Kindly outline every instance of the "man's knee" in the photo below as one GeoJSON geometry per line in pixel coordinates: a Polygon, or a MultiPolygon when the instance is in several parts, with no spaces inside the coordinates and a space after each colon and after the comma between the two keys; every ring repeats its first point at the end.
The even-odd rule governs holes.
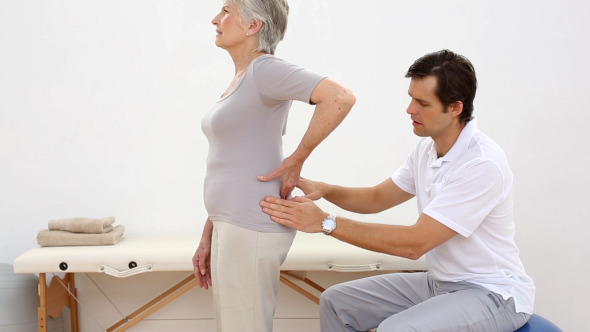
{"type": "MultiPolygon", "coordinates": [[[[331,314],[337,315],[341,310],[346,310],[350,304],[348,299],[349,295],[346,287],[341,284],[337,284],[330,287],[323,291],[320,297],[320,301],[319,305],[320,309],[320,315],[331,314]]],[[[353,304],[357,305],[356,303],[353,304]]]]}
{"type": "Polygon", "coordinates": [[[335,296],[336,297],[335,293],[339,292],[338,291],[334,289],[339,285],[335,285],[328,288],[321,293],[320,298],[320,308],[332,307],[332,303],[335,296]]]}

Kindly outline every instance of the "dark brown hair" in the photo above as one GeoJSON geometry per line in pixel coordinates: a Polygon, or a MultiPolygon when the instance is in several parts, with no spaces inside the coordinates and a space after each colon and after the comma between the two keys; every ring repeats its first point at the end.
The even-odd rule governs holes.
{"type": "Polygon", "coordinates": [[[469,60],[463,56],[448,50],[443,50],[427,54],[418,59],[411,65],[404,77],[411,78],[422,78],[428,76],[434,76],[437,81],[437,87],[436,94],[444,106],[448,106],[454,102],[459,101],[463,102],[463,110],[458,119],[462,122],[469,122],[472,118],[473,108],[473,101],[475,97],[477,86],[477,81],[475,71],[473,66],[469,60]]]}

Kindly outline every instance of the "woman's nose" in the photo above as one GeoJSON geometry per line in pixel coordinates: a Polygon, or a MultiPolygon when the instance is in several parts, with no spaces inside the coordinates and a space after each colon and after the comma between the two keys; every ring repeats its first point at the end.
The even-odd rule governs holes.
{"type": "Polygon", "coordinates": [[[219,14],[216,15],[216,17],[215,15],[211,21],[212,24],[216,26],[218,25],[219,18],[219,14]]]}

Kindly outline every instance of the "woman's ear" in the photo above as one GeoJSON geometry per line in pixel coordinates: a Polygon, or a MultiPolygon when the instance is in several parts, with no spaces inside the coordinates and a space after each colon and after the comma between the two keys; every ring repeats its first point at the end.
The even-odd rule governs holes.
{"type": "Polygon", "coordinates": [[[253,22],[248,26],[247,35],[251,35],[250,36],[255,34],[262,28],[263,24],[264,23],[260,20],[256,20],[253,22]]]}

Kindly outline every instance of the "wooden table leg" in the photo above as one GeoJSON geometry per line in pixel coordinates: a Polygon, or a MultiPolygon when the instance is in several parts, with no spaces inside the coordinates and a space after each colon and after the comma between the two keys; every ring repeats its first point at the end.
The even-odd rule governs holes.
{"type": "Polygon", "coordinates": [[[285,277],[287,276],[304,282],[308,285],[312,287],[316,290],[321,294],[325,289],[316,283],[312,281],[304,276],[300,276],[296,274],[289,271],[280,271],[280,281],[287,286],[291,288],[310,300],[319,305],[319,297],[313,294],[294,283],[285,277]]]}
{"type": "Polygon", "coordinates": [[[40,305],[38,309],[38,332],[47,332],[47,312],[46,303],[47,305],[46,298],[46,273],[39,273],[39,289],[40,305]]]}
{"type": "Polygon", "coordinates": [[[77,295],[77,291],[75,287],[75,277],[74,273],[66,273],[65,277],[62,279],[57,276],[53,277],[49,286],[47,284],[46,273],[39,273],[39,291],[40,305],[38,309],[38,332],[47,332],[48,328],[48,317],[57,318],[61,315],[64,306],[70,307],[71,332],[79,332],[78,324],[77,295]]]}
{"type": "Polygon", "coordinates": [[[77,299],[76,301],[77,295],[77,291],[75,285],[75,273],[67,273],[67,284],[69,288],[70,292],[69,299],[70,317],[71,321],[71,332],[78,332],[78,312],[77,299]]]}
{"type": "Polygon", "coordinates": [[[106,332],[115,332],[113,331],[121,332],[125,331],[156,311],[160,309],[180,296],[187,292],[198,284],[195,276],[191,274],[180,282],[158,296],[131,314],[122,319],[107,329],[106,332]]]}

